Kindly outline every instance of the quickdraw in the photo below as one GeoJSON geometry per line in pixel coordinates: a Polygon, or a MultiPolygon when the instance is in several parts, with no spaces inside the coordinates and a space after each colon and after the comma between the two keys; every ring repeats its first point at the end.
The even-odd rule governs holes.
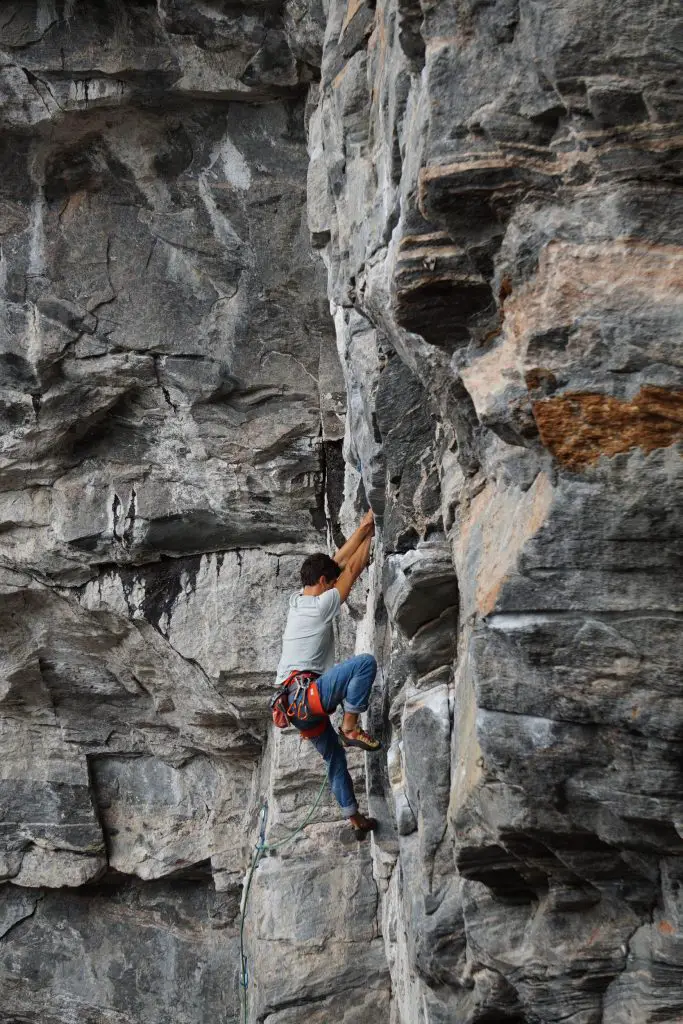
{"type": "Polygon", "coordinates": [[[291,724],[301,733],[303,739],[311,739],[320,735],[325,731],[329,718],[322,705],[316,680],[318,677],[315,673],[295,671],[290,674],[270,701],[273,721],[277,728],[285,729],[291,724]]]}

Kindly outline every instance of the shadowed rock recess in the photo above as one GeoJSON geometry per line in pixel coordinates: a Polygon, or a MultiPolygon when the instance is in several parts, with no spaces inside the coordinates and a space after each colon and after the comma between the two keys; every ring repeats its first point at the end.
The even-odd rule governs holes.
{"type": "Polygon", "coordinates": [[[683,739],[680,445],[683,433],[683,12],[674,0],[5,0],[0,18],[0,1024],[234,1024],[241,1019],[239,928],[243,886],[265,799],[270,840],[286,837],[305,817],[323,777],[321,760],[293,735],[269,730],[267,707],[287,601],[304,555],[346,536],[369,502],[379,521],[374,561],[340,625],[340,653],[373,650],[381,666],[369,718],[386,751],[351,767],[381,827],[372,843],[353,843],[329,794],[296,842],[263,858],[253,880],[246,926],[249,1024],[657,1024],[683,1021],[683,739]]]}

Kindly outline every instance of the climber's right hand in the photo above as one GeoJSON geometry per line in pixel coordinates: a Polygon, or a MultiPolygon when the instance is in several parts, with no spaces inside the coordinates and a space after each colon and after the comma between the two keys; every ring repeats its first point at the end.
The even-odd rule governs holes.
{"type": "Polygon", "coordinates": [[[360,527],[363,528],[367,535],[371,535],[374,534],[375,526],[374,514],[371,508],[369,509],[362,518],[360,523],[360,527]]]}

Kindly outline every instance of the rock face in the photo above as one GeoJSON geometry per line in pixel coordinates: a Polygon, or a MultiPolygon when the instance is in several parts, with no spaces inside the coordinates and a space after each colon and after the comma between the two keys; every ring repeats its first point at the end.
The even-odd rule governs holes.
{"type": "Polygon", "coordinates": [[[482,0],[225,3],[17,0],[0,10],[0,418],[0,1021],[10,1024],[190,1024],[241,1019],[239,928],[245,877],[266,803],[268,840],[283,840],[303,821],[321,786],[321,761],[293,735],[268,732],[267,704],[285,611],[302,556],[346,536],[369,503],[378,520],[374,562],[340,626],[340,654],[372,649],[381,665],[369,718],[386,751],[351,767],[381,827],[371,845],[351,841],[328,793],[297,840],[264,858],[254,876],[246,923],[248,1021],[264,1024],[447,1024],[653,1024],[683,1017],[683,697],[681,693],[680,453],[683,407],[679,338],[683,324],[681,12],[664,0],[482,0]]]}

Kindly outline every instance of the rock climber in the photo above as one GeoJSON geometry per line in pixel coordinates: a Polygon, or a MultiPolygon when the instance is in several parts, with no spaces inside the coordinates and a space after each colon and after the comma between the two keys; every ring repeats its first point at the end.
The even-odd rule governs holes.
{"type": "Polygon", "coordinates": [[[369,510],[351,537],[332,557],[322,552],[307,557],[301,567],[302,590],[291,596],[276,682],[284,696],[282,705],[289,721],[312,742],[327,764],[330,788],[359,840],[377,827],[377,821],[359,812],[344,748],[356,747],[371,752],[381,749],[381,743],[362,729],[359,723],[359,715],[366,710],[377,669],[376,659],[371,654],[361,654],[335,665],[333,623],[356,581],[368,564],[375,527],[373,513],[369,510]],[[341,703],[345,712],[338,735],[328,717],[341,703]]]}

